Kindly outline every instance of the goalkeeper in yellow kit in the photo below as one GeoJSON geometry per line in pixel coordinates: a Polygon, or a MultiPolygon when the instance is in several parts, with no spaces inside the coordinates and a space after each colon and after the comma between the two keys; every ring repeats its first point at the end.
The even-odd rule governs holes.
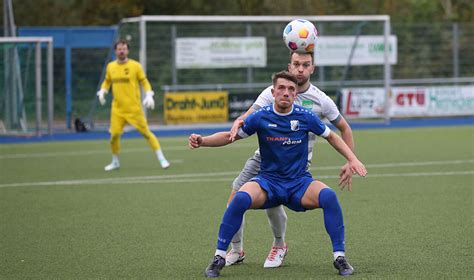
{"type": "Polygon", "coordinates": [[[100,90],[96,93],[102,106],[106,103],[105,95],[109,91],[111,84],[113,88],[113,99],[111,113],[111,117],[110,132],[111,136],[110,141],[112,153],[112,162],[104,168],[106,172],[120,168],[119,160],[120,144],[120,138],[124,128],[127,123],[133,126],[142,134],[156,154],[162,168],[167,168],[171,165],[164,156],[158,140],[149,128],[142,109],[141,102],[140,85],[141,83],[146,95],[142,105],[148,109],[154,109],[153,91],[140,64],[136,61],[128,58],[129,48],[129,43],[124,40],[120,40],[114,46],[117,59],[107,65],[106,75],[100,90]]]}

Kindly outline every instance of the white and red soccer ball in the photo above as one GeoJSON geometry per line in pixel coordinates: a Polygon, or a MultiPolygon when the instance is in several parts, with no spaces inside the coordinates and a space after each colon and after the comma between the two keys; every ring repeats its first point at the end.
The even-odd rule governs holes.
{"type": "Polygon", "coordinates": [[[292,51],[299,53],[304,53],[313,52],[315,47],[316,39],[318,34],[317,30],[313,24],[309,21],[304,19],[296,19],[287,24],[283,32],[283,39],[287,47],[292,51]]]}

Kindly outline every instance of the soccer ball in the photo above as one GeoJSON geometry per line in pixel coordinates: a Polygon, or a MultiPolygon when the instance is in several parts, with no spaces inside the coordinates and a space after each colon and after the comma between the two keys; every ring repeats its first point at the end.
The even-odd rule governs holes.
{"type": "Polygon", "coordinates": [[[287,24],[283,32],[283,39],[287,47],[292,51],[299,53],[305,53],[314,51],[315,44],[317,36],[317,30],[311,22],[304,19],[296,19],[287,24]]]}

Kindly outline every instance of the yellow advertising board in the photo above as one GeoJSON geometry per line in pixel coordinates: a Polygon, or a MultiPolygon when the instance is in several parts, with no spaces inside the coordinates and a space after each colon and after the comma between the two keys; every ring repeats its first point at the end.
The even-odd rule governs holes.
{"type": "Polygon", "coordinates": [[[228,121],[228,91],[190,91],[188,92],[166,92],[164,96],[164,119],[167,124],[205,123],[224,122],[228,121]]]}

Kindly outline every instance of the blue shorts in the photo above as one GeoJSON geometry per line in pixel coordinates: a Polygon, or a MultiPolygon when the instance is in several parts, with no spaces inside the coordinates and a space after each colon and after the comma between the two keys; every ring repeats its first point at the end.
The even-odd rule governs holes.
{"type": "Polygon", "coordinates": [[[267,192],[267,200],[262,207],[264,209],[272,208],[282,204],[295,211],[299,212],[303,212],[307,210],[301,205],[301,200],[307,189],[314,180],[310,174],[307,172],[304,176],[296,179],[288,180],[277,179],[259,175],[258,175],[249,180],[259,184],[261,188],[267,192]]]}

